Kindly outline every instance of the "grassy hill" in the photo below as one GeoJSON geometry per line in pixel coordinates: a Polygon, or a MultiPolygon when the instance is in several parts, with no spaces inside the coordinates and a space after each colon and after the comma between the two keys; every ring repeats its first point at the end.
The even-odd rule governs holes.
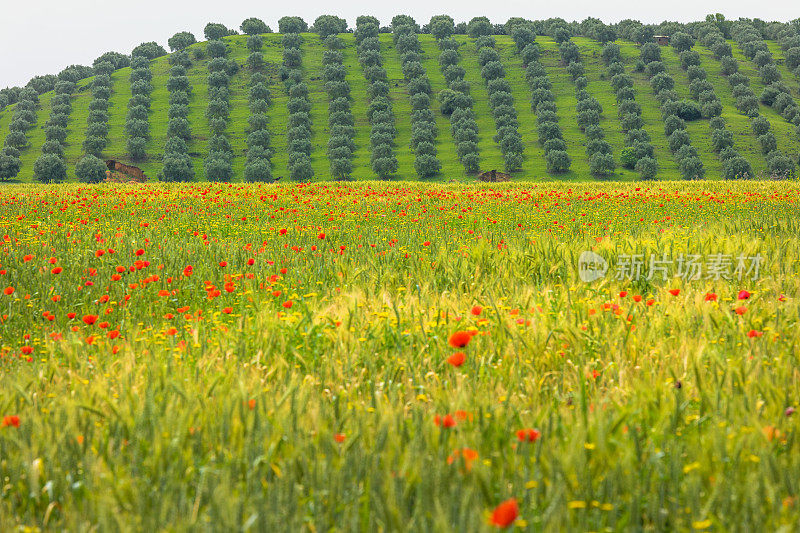
{"type": "MultiPolygon", "coordinates": [[[[510,84],[524,149],[522,169],[513,173],[516,180],[565,179],[591,179],[586,148],[587,139],[576,120],[576,88],[561,62],[557,45],[549,36],[536,38],[543,54],[540,59],[552,84],[558,119],[572,164],[569,171],[558,175],[547,172],[543,148],[538,141],[536,116],[530,105],[531,94],[522,61],[510,36],[495,36],[496,47],[510,84]]],[[[134,163],[127,152],[125,125],[128,101],[131,97],[130,68],[118,69],[111,77],[108,145],[102,156],[137,165],[153,180],[159,171],[167,133],[169,55],[152,60],[152,100],[149,118],[151,137],[147,144],[147,159],[134,163]]],[[[303,33],[302,73],[309,88],[312,151],[311,158],[316,180],[331,179],[327,155],[329,99],[322,76],[322,60],[326,47],[319,35],[303,33]]],[[[584,37],[575,37],[589,84],[586,90],[602,104],[601,125],[618,168],[608,179],[633,180],[638,174],[619,165],[625,137],[616,109],[616,101],[601,53],[602,44],[584,37]]],[[[465,69],[478,127],[478,148],[482,170],[503,169],[503,157],[494,136],[496,129],[474,39],[458,34],[460,65],[465,69]]],[[[250,72],[245,63],[249,53],[245,36],[225,37],[229,57],[241,67],[230,79],[230,118],[225,134],[232,146],[234,181],[242,181],[247,148],[250,72]]],[[[395,150],[398,161],[397,179],[417,179],[410,142],[412,106],[403,73],[401,59],[390,34],[380,34],[381,53],[390,83],[390,97],[397,130],[395,150]]],[[[677,164],[668,146],[659,104],[645,74],[634,69],[640,51],[633,42],[619,41],[626,72],[633,76],[636,102],[641,105],[645,131],[650,135],[660,169],[659,179],[681,179],[677,164]]],[[[440,51],[433,36],[420,34],[421,62],[432,85],[432,103],[437,128],[436,149],[443,168],[435,180],[472,180],[459,161],[449,118],[442,113],[436,95],[447,86],[438,61],[440,51]]],[[[342,33],[344,65],[351,90],[356,146],[353,158],[353,180],[376,179],[370,165],[370,126],[367,115],[369,101],[364,73],[358,61],[354,35],[342,33]]],[[[269,108],[273,175],[289,177],[286,134],[288,94],[279,76],[283,53],[280,34],[265,34],[262,50],[273,100],[269,108]]],[[[749,161],[756,173],[764,173],[768,165],[747,117],[737,111],[733,94],[712,52],[698,43],[694,46],[724,107],[722,115],[734,136],[734,147],[749,161]]],[[[198,43],[187,49],[193,61],[187,72],[192,88],[189,114],[192,136],[188,147],[198,181],[206,179],[203,163],[211,133],[206,115],[208,60],[202,53],[207,43],[198,43]]],[[[80,81],[72,99],[65,150],[69,180],[74,180],[75,165],[82,155],[91,93],[91,78],[80,81]]],[[[29,146],[22,151],[19,181],[33,181],[33,163],[41,153],[52,93],[41,94],[35,126],[27,132],[29,146]]],[[[711,148],[709,120],[700,118],[687,124],[692,145],[697,149],[710,179],[719,179],[723,163],[711,148]]],[[[793,126],[771,108],[762,104],[759,110],[770,122],[778,141],[778,148],[796,161],[800,152],[800,140],[793,126]]],[[[680,96],[689,98],[689,81],[673,48],[662,47],[663,60],[680,96]]],[[[741,70],[757,95],[764,88],[756,66],[730,41],[741,70]]],[[[794,98],[800,102],[796,81],[782,63],[780,47],[774,42],[768,42],[794,98]]],[[[0,111],[0,145],[8,134],[14,105],[0,111]]]]}

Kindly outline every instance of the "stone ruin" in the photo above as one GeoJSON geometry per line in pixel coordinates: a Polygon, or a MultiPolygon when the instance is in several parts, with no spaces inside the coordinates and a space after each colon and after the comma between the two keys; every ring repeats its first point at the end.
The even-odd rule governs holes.
{"type": "Polygon", "coordinates": [[[128,165],[115,160],[107,160],[106,165],[108,169],[106,172],[106,182],[121,183],[142,183],[147,181],[147,177],[141,169],[137,167],[128,165]]]}
{"type": "Polygon", "coordinates": [[[480,174],[476,177],[479,181],[490,182],[501,182],[510,181],[511,177],[509,174],[495,170],[490,170],[492,171],[487,171],[480,174]]]}

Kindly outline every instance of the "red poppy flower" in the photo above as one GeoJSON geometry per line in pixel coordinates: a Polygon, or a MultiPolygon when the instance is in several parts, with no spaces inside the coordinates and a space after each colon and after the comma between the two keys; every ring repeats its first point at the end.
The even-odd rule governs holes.
{"type": "Polygon", "coordinates": [[[621,298],[625,298],[627,295],[628,294],[627,291],[622,291],[619,293],[619,297],[621,298]]]}
{"type": "Polygon", "coordinates": [[[96,315],[84,315],[82,319],[85,324],[88,325],[93,325],[98,320],[98,316],[96,315]]]}
{"type": "Polygon", "coordinates": [[[738,300],[742,300],[749,299],[751,295],[751,293],[746,290],[741,290],[738,294],[737,298],[738,300]]]}
{"type": "Polygon", "coordinates": [[[231,314],[233,310],[231,307],[226,307],[222,309],[222,312],[225,314],[231,314]]]}
{"type": "Polygon", "coordinates": [[[763,336],[763,332],[752,329],[746,335],[750,338],[755,338],[763,336]]]}
{"type": "Polygon", "coordinates": [[[286,301],[281,305],[285,308],[288,309],[289,309],[293,306],[293,302],[290,300],[286,301]]]}
{"type": "Polygon", "coordinates": [[[33,351],[33,348],[30,346],[23,346],[21,349],[22,354],[26,355],[30,355],[33,351]]]}
{"type": "Polygon", "coordinates": [[[512,525],[519,515],[518,505],[516,499],[512,498],[503,502],[496,507],[493,512],[490,519],[490,524],[499,528],[506,528],[512,525]]]}
{"type": "Polygon", "coordinates": [[[454,414],[456,419],[459,420],[463,421],[467,420],[472,421],[473,417],[472,413],[469,412],[464,410],[458,410],[454,412],[454,414]]]}
{"type": "Polygon", "coordinates": [[[705,297],[705,301],[717,301],[717,295],[714,293],[706,293],[705,297]]]}
{"type": "Polygon", "coordinates": [[[318,235],[318,239],[323,240],[327,237],[326,236],[325,233],[319,233],[318,235]]]}
{"type": "Polygon", "coordinates": [[[536,442],[539,438],[541,434],[539,430],[530,428],[526,429],[521,429],[516,432],[517,437],[519,441],[524,442],[536,442]]]}
{"type": "Polygon", "coordinates": [[[457,331],[450,336],[449,341],[450,346],[457,348],[463,348],[467,346],[471,340],[472,336],[469,332],[463,331],[457,331]]]}
{"type": "Polygon", "coordinates": [[[248,407],[251,411],[252,410],[255,408],[256,404],[256,400],[255,399],[251,399],[249,400],[248,401],[248,407]]]}
{"type": "Polygon", "coordinates": [[[346,437],[344,434],[338,433],[334,435],[334,440],[338,443],[342,443],[345,441],[346,437]]]}
{"type": "Polygon", "coordinates": [[[456,352],[446,359],[448,363],[455,367],[459,367],[464,364],[465,360],[465,354],[462,352],[456,352]]]}
{"type": "Polygon", "coordinates": [[[169,328],[165,333],[170,336],[173,336],[177,334],[177,329],[175,328],[169,328]]]}
{"type": "Polygon", "coordinates": [[[743,306],[741,306],[734,309],[735,313],[741,316],[742,315],[746,313],[747,308],[743,306]]]}
{"type": "Polygon", "coordinates": [[[10,287],[10,286],[6,288],[3,290],[4,294],[8,296],[12,295],[15,291],[14,287],[10,287]]]}
{"type": "Polygon", "coordinates": [[[446,428],[450,428],[456,426],[456,420],[452,415],[448,414],[441,417],[440,415],[436,415],[434,418],[435,425],[440,426],[446,428]]]}
{"type": "Polygon", "coordinates": [[[669,292],[671,295],[676,296],[680,294],[680,289],[670,289],[669,292]]]}
{"type": "Polygon", "coordinates": [[[9,415],[3,417],[2,426],[5,427],[13,427],[18,428],[20,424],[19,416],[15,415],[9,415]]]}
{"type": "Polygon", "coordinates": [[[479,456],[478,452],[472,449],[468,448],[464,448],[459,450],[455,450],[447,459],[447,464],[450,465],[454,463],[458,457],[462,457],[464,461],[464,465],[467,472],[471,471],[472,464],[479,456]]]}
{"type": "Polygon", "coordinates": [[[471,314],[475,316],[479,316],[482,312],[483,308],[481,306],[475,305],[477,306],[473,306],[471,310],[471,314]]]}

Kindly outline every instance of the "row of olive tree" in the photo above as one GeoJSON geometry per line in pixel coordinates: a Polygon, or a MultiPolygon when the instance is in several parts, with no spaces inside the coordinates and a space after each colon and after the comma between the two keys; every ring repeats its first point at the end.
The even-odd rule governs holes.
{"type": "Polygon", "coordinates": [[[562,61],[571,77],[576,91],[576,113],[577,123],[586,136],[586,151],[589,158],[589,168],[592,175],[601,177],[610,175],[614,172],[615,168],[611,145],[605,140],[605,134],[600,124],[603,109],[598,100],[587,91],[588,79],[585,75],[585,71],[577,45],[571,39],[568,33],[561,32],[554,30],[554,35],[568,36],[559,42],[559,51],[562,61]]]}
{"type": "MultiPolygon", "coordinates": [[[[109,52],[97,59],[114,63],[116,69],[127,66],[131,66],[131,73],[129,78],[132,95],[128,102],[128,111],[126,116],[125,129],[127,136],[127,148],[130,158],[134,161],[143,161],[147,156],[147,143],[150,138],[150,128],[149,115],[151,103],[152,83],[151,61],[166,54],[166,50],[155,42],[147,42],[139,45],[133,50],[130,57],[114,52],[109,52]]],[[[84,180],[90,181],[100,176],[101,161],[85,157],[79,164],[80,169],[84,175],[84,180]]],[[[173,52],[184,49],[175,45],[174,37],[169,40],[169,44],[173,52]]],[[[81,180],[81,176],[76,166],[76,173],[81,180]]],[[[175,57],[171,56],[169,60],[173,61],[175,57]]],[[[194,43],[194,37],[189,33],[191,38],[194,43]]]]}
{"type": "Polygon", "coordinates": [[[700,118],[701,113],[697,105],[691,101],[681,100],[674,90],[675,80],[666,72],[666,68],[661,59],[661,50],[659,46],[653,43],[645,43],[640,48],[640,60],[645,65],[644,69],[650,80],[650,84],[661,105],[662,116],[670,149],[674,154],[684,179],[702,179],[705,175],[705,169],[696,148],[691,145],[689,135],[686,129],[686,120],[692,120],[700,118]]]}
{"type": "Polygon", "coordinates": [[[512,171],[520,168],[523,162],[523,145],[521,136],[518,131],[519,123],[509,82],[505,78],[506,72],[500,60],[499,54],[495,48],[495,41],[493,37],[485,33],[476,38],[476,47],[482,76],[486,82],[487,90],[489,94],[489,103],[495,120],[496,132],[494,139],[501,149],[507,171],[512,171]]]}
{"type": "Polygon", "coordinates": [[[162,159],[162,167],[158,175],[159,180],[169,182],[193,181],[195,177],[195,173],[191,158],[188,153],[188,143],[191,139],[191,128],[188,118],[191,93],[191,85],[186,68],[192,64],[188,51],[181,49],[170,55],[171,66],[167,83],[167,89],[169,93],[169,101],[167,131],[167,138],[164,148],[162,159]]]}
{"type": "MultiPolygon", "coordinates": [[[[102,55],[94,63],[94,79],[91,84],[93,98],[89,105],[89,112],[87,120],[86,136],[83,143],[85,154],[76,166],[76,174],[81,181],[98,182],[105,176],[105,166],[98,157],[106,146],[109,127],[108,122],[108,110],[111,91],[111,75],[117,68],[130,64],[125,56],[111,52],[102,55]]],[[[66,178],[67,166],[64,157],[64,145],[67,135],[67,125],[71,108],[70,97],[76,86],[73,81],[62,80],[56,83],[55,88],[54,106],[45,128],[46,141],[43,146],[42,153],[33,164],[34,178],[43,183],[63,182],[66,178]]]]}
{"type": "Polygon", "coordinates": [[[750,81],[748,77],[739,72],[738,62],[733,56],[732,48],[717,25],[709,22],[696,31],[702,44],[710,49],[721,63],[723,72],[732,88],[733,95],[736,99],[737,110],[751,118],[751,127],[756,135],[767,160],[768,172],[772,177],[790,177],[794,175],[795,165],[792,160],[777,148],[777,139],[772,131],[770,121],[762,116],[759,111],[758,99],[749,85],[750,81]]]}
{"type": "Polygon", "coordinates": [[[301,49],[302,39],[300,33],[287,33],[282,37],[283,49],[283,64],[281,73],[288,95],[287,109],[289,113],[287,137],[288,147],[288,166],[291,179],[299,181],[306,181],[311,179],[314,174],[310,156],[312,151],[311,137],[312,125],[310,116],[311,104],[309,97],[309,86],[303,81],[302,68],[302,53],[301,49]]]}
{"type": "Polygon", "coordinates": [[[417,24],[409,17],[397,16],[392,21],[392,26],[394,43],[397,50],[401,55],[402,69],[406,81],[412,107],[411,122],[412,131],[411,140],[411,146],[415,154],[415,169],[420,178],[429,178],[439,173],[441,169],[441,163],[437,157],[436,138],[438,133],[434,115],[431,109],[431,84],[425,69],[421,62],[421,48],[417,32],[417,24]]]}
{"type": "Polygon", "coordinates": [[[752,165],[735,149],[733,134],[727,126],[722,114],[723,107],[721,101],[717,95],[713,85],[708,79],[708,73],[702,66],[699,53],[691,48],[694,46],[694,39],[690,34],[683,32],[677,32],[671,36],[671,44],[674,49],[679,52],[681,67],[685,70],[690,81],[689,88],[692,98],[699,102],[703,117],[709,119],[709,124],[711,128],[711,144],[723,165],[723,178],[728,179],[748,179],[753,177],[752,165]]]}
{"type": "Polygon", "coordinates": [[[531,105],[537,117],[537,126],[539,142],[544,150],[548,172],[561,173],[568,171],[571,166],[571,162],[559,123],[556,104],[551,82],[544,67],[540,61],[541,51],[535,40],[536,34],[532,26],[525,23],[516,25],[511,31],[516,47],[517,54],[521,57],[523,65],[526,69],[525,76],[531,91],[531,105]]]}
{"type": "Polygon", "coordinates": [[[28,145],[28,141],[26,133],[36,124],[37,118],[36,112],[39,104],[39,97],[35,90],[31,88],[25,88],[20,93],[11,120],[9,127],[9,133],[5,139],[5,146],[9,146],[19,150],[24,150],[28,145]]]}
{"type": "Polygon", "coordinates": [[[389,96],[389,86],[387,73],[383,65],[380,49],[378,20],[374,17],[368,16],[360,16],[357,20],[357,27],[355,35],[358,58],[368,85],[367,91],[370,101],[368,109],[368,116],[371,126],[370,136],[371,156],[371,166],[374,172],[381,178],[387,178],[396,173],[398,168],[398,163],[394,148],[394,141],[396,134],[395,121],[389,96]]]}
{"type": "Polygon", "coordinates": [[[209,181],[229,182],[233,176],[233,169],[232,165],[233,153],[230,143],[225,134],[230,115],[230,91],[229,86],[231,77],[238,71],[238,64],[233,60],[227,58],[228,49],[223,37],[230,34],[230,30],[217,23],[209,23],[206,27],[204,33],[209,40],[206,45],[206,52],[209,59],[207,64],[208,102],[206,110],[206,115],[211,133],[204,165],[206,177],[209,181]]]}
{"type": "Polygon", "coordinates": [[[26,132],[35,125],[37,118],[36,113],[39,103],[38,93],[32,88],[23,88],[17,94],[17,100],[9,128],[9,133],[4,140],[4,147],[0,155],[0,181],[5,181],[16,178],[21,168],[20,154],[29,144],[26,132]]]}
{"type": "Polygon", "coordinates": [[[470,93],[470,85],[465,79],[466,70],[459,65],[460,57],[458,50],[459,46],[456,40],[452,38],[455,28],[453,19],[445,14],[432,17],[428,25],[431,33],[437,40],[440,51],[439,60],[440,68],[448,87],[440,91],[438,97],[441,112],[450,118],[452,135],[456,144],[457,155],[467,172],[477,172],[480,168],[480,159],[478,147],[478,127],[473,110],[473,100],[470,93]]]}
{"type": "MultiPolygon", "coordinates": [[[[325,88],[329,98],[329,136],[327,152],[332,175],[338,179],[348,179],[352,173],[352,160],[355,149],[355,133],[354,120],[350,103],[350,85],[346,79],[346,70],[343,64],[343,55],[341,51],[345,45],[344,41],[336,33],[328,33],[324,38],[324,42],[327,49],[323,55],[323,78],[325,82],[325,88]]],[[[320,20],[315,21],[315,27],[320,28],[320,20]]]]}
{"type": "MultiPolygon", "coordinates": [[[[757,66],[765,88],[760,98],[763,103],[770,106],[788,122],[792,123],[800,136],[800,108],[793,98],[790,89],[781,81],[782,75],[778,69],[772,54],[763,37],[748,21],[737,21],[732,26],[731,32],[733,37],[737,42],[744,53],[757,66]]],[[[786,67],[790,67],[788,58],[786,67]]]]}
{"type": "Polygon", "coordinates": [[[76,85],[73,81],[60,80],[55,84],[54,89],[55,94],[51,101],[51,113],[45,125],[45,142],[42,147],[41,154],[34,163],[34,173],[37,180],[47,183],[64,181],[66,177],[67,166],[64,157],[64,149],[67,136],[67,126],[72,107],[71,102],[71,95],[76,85]]]}
{"type": "Polygon", "coordinates": [[[23,88],[17,87],[7,87],[0,90],[0,111],[4,110],[8,106],[15,104],[19,100],[19,96],[23,88]]]}
{"type": "Polygon", "coordinates": [[[796,78],[800,79],[800,23],[794,25],[788,24],[779,31],[776,36],[784,53],[784,59],[787,67],[793,74],[796,78]]]}
{"type": "Polygon", "coordinates": [[[643,128],[642,107],[635,101],[634,82],[632,76],[626,72],[622,59],[619,45],[610,42],[605,44],[601,54],[607,66],[606,71],[611,80],[611,85],[615,92],[618,113],[625,136],[625,147],[622,151],[620,159],[623,166],[629,169],[635,169],[643,179],[653,179],[659,170],[650,136],[643,128]]]}
{"type": "Polygon", "coordinates": [[[110,75],[114,72],[114,64],[108,61],[103,61],[95,66],[95,76],[91,86],[93,98],[89,105],[89,110],[87,121],[86,137],[83,143],[85,153],[100,157],[107,144],[107,138],[109,127],[108,123],[109,117],[108,110],[110,105],[109,100],[112,92],[110,75]]]}
{"type": "Polygon", "coordinates": [[[264,63],[262,51],[263,43],[262,33],[271,33],[270,28],[259,19],[251,18],[243,22],[240,29],[248,35],[247,42],[247,47],[250,53],[247,60],[247,64],[251,74],[249,96],[250,115],[248,119],[249,130],[247,138],[248,151],[245,164],[244,177],[247,182],[272,181],[271,146],[271,137],[268,128],[268,118],[267,111],[271,103],[271,95],[267,83],[267,78],[263,72],[264,63]]]}
{"type": "Polygon", "coordinates": [[[135,161],[143,160],[146,156],[146,144],[150,137],[149,110],[150,112],[152,86],[151,82],[152,74],[150,67],[150,62],[145,56],[137,55],[132,57],[130,78],[132,96],[129,100],[125,128],[128,136],[127,145],[129,156],[135,161]]]}

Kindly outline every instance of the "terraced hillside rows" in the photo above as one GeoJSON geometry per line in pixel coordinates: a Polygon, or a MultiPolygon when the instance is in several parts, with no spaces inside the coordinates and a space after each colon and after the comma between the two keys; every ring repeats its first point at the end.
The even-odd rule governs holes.
{"type": "Polygon", "coordinates": [[[793,175],[800,153],[798,90],[793,72],[795,48],[789,34],[780,42],[754,38],[751,28],[740,29],[733,41],[709,31],[690,44],[691,55],[672,47],[662,47],[659,61],[646,70],[639,44],[617,39],[614,58],[604,58],[604,44],[587,36],[571,36],[566,49],[549,35],[474,37],[446,33],[436,36],[398,25],[399,34],[380,33],[376,23],[365,19],[355,33],[340,33],[334,42],[317,33],[232,35],[184,46],[172,54],[151,59],[141,55],[114,71],[108,61],[95,66],[96,76],[73,81],[75,87],[60,86],[61,93],[28,94],[0,111],[0,178],[28,182],[36,180],[35,162],[65,164],[66,180],[77,181],[76,165],[86,153],[140,167],[149,179],[264,181],[279,178],[321,181],[335,179],[400,179],[471,180],[479,170],[510,170],[515,180],[574,179],[676,179],[705,176],[705,180],[745,176],[793,175]],[[714,111],[694,117],[676,108],[685,104],[714,111]],[[684,122],[677,136],[675,114],[684,122]]]}

